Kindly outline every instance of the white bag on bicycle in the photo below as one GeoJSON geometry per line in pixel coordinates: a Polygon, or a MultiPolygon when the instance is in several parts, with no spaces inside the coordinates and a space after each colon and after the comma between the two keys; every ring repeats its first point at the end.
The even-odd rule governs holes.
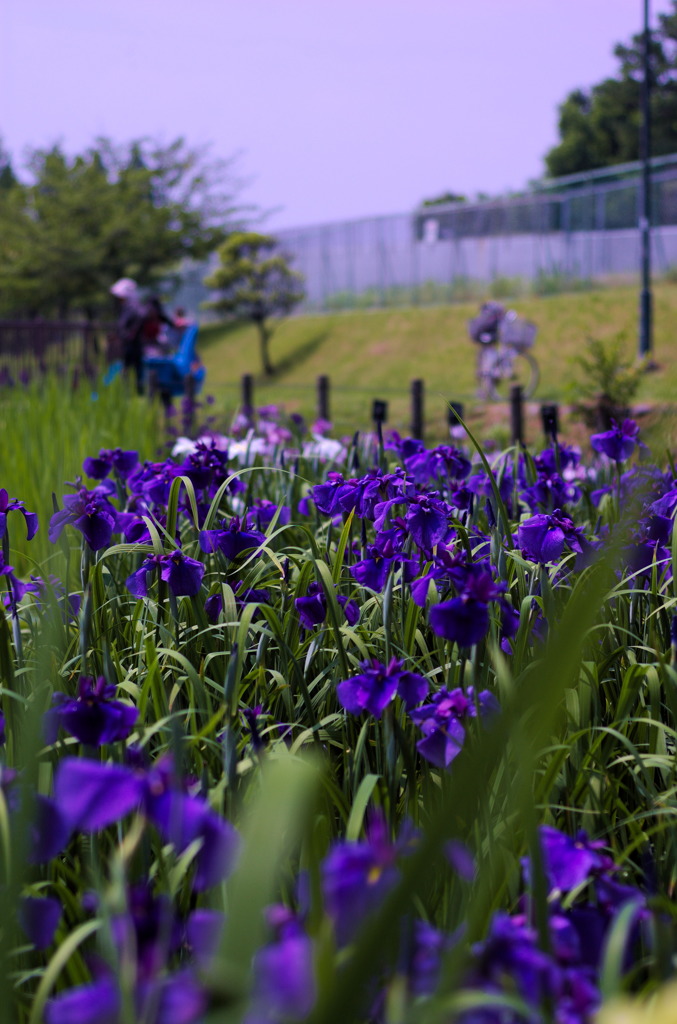
{"type": "Polygon", "coordinates": [[[536,325],[532,322],[523,319],[506,317],[502,321],[499,328],[499,336],[502,343],[519,352],[521,352],[533,347],[537,331],[536,325]]]}

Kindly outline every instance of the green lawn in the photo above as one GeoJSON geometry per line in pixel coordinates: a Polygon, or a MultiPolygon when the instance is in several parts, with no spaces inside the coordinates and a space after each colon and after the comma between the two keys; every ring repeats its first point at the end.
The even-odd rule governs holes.
{"type": "MultiPolygon", "coordinates": [[[[239,381],[244,373],[256,374],[255,404],[282,403],[289,410],[313,416],[315,412],[315,380],[320,373],[331,376],[331,416],[339,433],[368,426],[372,398],[386,398],[389,403],[389,426],[406,431],[409,423],[409,383],[415,377],[423,378],[426,388],[426,431],[433,437],[445,436],[446,402],[459,399],[475,409],[474,348],[467,336],[466,322],[477,310],[476,303],[455,305],[300,316],[282,322],[273,337],[270,348],[277,373],[270,381],[260,376],[257,335],[254,327],[211,325],[201,329],[201,352],[207,367],[207,391],[215,396],[218,408],[234,409],[239,400],[239,381]]],[[[624,286],[541,298],[529,297],[514,302],[518,313],[537,322],[539,330],[535,351],[542,371],[537,401],[574,402],[580,372],[574,357],[585,350],[586,338],[621,339],[629,356],[635,352],[638,332],[638,293],[635,287],[624,286]]],[[[677,348],[673,342],[673,326],[677,321],[677,286],[661,281],[654,290],[654,346],[660,372],[645,376],[637,401],[671,403],[677,393],[677,348]]]]}

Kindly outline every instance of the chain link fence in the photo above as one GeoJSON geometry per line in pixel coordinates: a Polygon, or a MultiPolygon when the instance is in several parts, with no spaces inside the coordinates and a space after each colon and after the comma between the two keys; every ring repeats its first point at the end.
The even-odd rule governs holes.
{"type": "MultiPolygon", "coordinates": [[[[305,311],[377,307],[481,299],[489,293],[497,297],[530,291],[545,294],[579,286],[598,279],[637,274],[640,263],[639,219],[641,204],[640,164],[630,164],[538,183],[529,194],[481,202],[420,207],[412,212],[276,231],[281,248],[305,277],[305,311]]],[[[652,266],[659,275],[677,266],[677,154],[652,160],[652,266]]],[[[210,296],[201,281],[216,263],[216,256],[209,263],[186,265],[177,301],[195,311],[210,296]]]]}

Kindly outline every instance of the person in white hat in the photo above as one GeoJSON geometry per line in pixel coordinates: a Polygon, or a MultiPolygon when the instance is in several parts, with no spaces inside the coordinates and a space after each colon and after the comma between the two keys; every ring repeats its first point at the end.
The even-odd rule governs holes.
{"type": "Polygon", "coordinates": [[[139,294],[136,282],[129,278],[121,278],[111,286],[110,293],[118,300],[120,308],[116,326],[116,332],[123,349],[123,360],[125,368],[133,368],[136,379],[137,391],[140,395],[143,391],[143,345],[141,336],[145,316],[145,312],[139,294]]]}

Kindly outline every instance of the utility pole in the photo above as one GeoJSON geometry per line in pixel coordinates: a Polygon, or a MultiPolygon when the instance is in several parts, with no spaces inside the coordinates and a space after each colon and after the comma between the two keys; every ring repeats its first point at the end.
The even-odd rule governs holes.
{"type": "Polygon", "coordinates": [[[644,17],[643,36],[643,72],[641,96],[641,113],[640,156],[642,164],[641,189],[641,198],[639,224],[641,244],[641,276],[639,346],[638,355],[640,359],[647,361],[647,369],[651,368],[650,357],[652,350],[652,304],[651,281],[651,172],[650,165],[651,143],[650,100],[650,53],[649,0],[643,0],[644,17]]]}

